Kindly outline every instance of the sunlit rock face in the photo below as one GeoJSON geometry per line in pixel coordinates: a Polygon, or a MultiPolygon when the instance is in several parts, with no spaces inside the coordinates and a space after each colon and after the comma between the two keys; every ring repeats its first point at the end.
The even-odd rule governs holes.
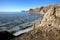
{"type": "Polygon", "coordinates": [[[44,7],[37,8],[33,9],[32,8],[28,10],[30,11],[28,12],[31,12],[39,14],[44,14],[51,8],[51,4],[50,6],[44,7]]]}
{"type": "MultiPolygon", "coordinates": [[[[51,7],[44,16],[44,17],[41,22],[40,26],[46,26],[50,25],[51,26],[55,26],[55,27],[60,25],[60,6],[54,5],[52,6],[51,7]]],[[[37,28],[37,27],[36,26],[36,28],[37,28]]]]}
{"type": "Polygon", "coordinates": [[[50,8],[54,6],[57,7],[58,10],[60,10],[59,7],[60,5],[48,5],[50,6],[43,7],[32,9],[33,8],[29,9],[29,12],[31,12],[39,14],[46,14],[50,8]]]}
{"type": "Polygon", "coordinates": [[[51,5],[49,10],[45,13],[40,25],[35,27],[36,28],[32,30],[27,33],[24,34],[19,37],[14,38],[13,40],[16,40],[14,39],[19,40],[60,40],[60,6],[58,5],[51,5]]]}

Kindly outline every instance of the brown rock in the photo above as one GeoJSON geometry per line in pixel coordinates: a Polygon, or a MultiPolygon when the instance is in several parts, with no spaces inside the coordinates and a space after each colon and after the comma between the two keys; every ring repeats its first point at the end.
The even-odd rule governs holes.
{"type": "MultiPolygon", "coordinates": [[[[44,17],[42,20],[40,25],[35,27],[35,29],[33,29],[33,30],[28,32],[28,33],[24,34],[20,37],[17,37],[18,40],[60,40],[60,5],[50,5],[52,6],[48,6],[48,10],[47,8],[40,9],[43,11],[44,9],[44,14],[45,12],[44,17]]],[[[13,40],[14,40],[14,39],[13,38],[13,40]]]]}

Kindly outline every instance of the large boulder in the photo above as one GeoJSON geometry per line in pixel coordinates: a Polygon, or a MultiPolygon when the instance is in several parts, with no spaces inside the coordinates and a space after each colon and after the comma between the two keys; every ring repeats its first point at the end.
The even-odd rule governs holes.
{"type": "Polygon", "coordinates": [[[9,40],[15,37],[14,35],[6,31],[2,31],[1,33],[0,31],[0,40],[9,40]]]}

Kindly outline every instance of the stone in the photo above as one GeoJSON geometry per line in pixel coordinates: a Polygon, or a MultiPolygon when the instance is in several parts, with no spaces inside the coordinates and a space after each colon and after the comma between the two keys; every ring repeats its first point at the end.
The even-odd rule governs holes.
{"type": "Polygon", "coordinates": [[[14,35],[6,31],[2,31],[1,33],[0,31],[0,40],[9,40],[15,37],[14,35]]]}

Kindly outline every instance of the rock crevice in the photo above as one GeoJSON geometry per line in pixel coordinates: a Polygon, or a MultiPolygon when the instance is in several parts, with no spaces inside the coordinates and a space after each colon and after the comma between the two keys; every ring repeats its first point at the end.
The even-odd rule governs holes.
{"type": "Polygon", "coordinates": [[[13,40],[60,40],[60,5],[50,5],[47,9],[46,7],[47,11],[47,13],[46,11],[42,20],[41,19],[41,24],[39,26],[35,27],[36,28],[24,34],[19,37],[14,38],[13,40]]]}

